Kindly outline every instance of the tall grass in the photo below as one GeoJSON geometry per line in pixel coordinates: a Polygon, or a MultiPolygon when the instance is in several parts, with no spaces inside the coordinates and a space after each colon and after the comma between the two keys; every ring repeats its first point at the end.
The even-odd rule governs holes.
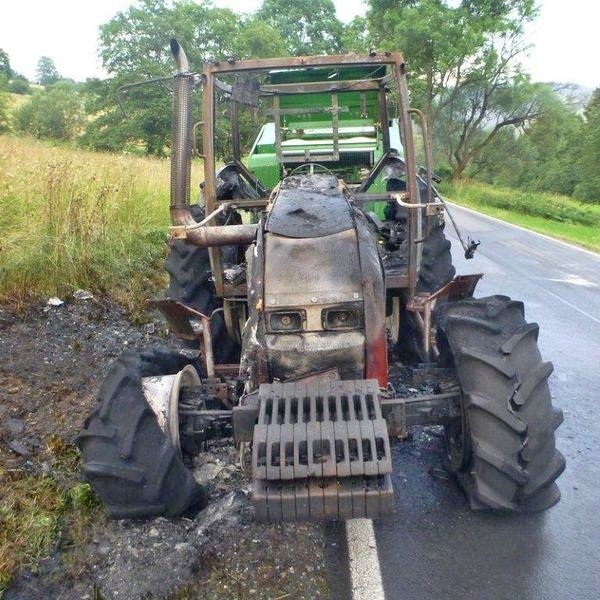
{"type": "Polygon", "coordinates": [[[109,293],[121,300],[142,296],[157,286],[157,277],[162,277],[162,263],[168,224],[169,161],[130,156],[91,153],[56,147],[30,140],[0,136],[0,300],[20,302],[26,299],[53,296],[68,297],[79,287],[99,293],[109,293]]]}

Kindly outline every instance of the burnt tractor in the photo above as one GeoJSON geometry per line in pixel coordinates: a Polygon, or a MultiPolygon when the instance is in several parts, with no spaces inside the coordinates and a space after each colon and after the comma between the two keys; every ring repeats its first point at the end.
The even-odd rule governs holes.
{"type": "MultiPolygon", "coordinates": [[[[171,331],[183,341],[184,351],[157,349],[123,355],[112,367],[79,439],[86,477],[113,517],[175,516],[206,504],[206,490],[194,480],[190,466],[212,437],[233,435],[235,443],[251,446],[253,498],[257,518],[271,520],[372,518],[389,513],[394,506],[390,438],[405,436],[412,425],[437,426],[445,433],[447,469],[457,478],[472,508],[514,512],[543,511],[561,498],[555,481],[564,469],[564,459],[555,447],[555,431],[562,421],[562,412],[552,406],[548,380],[553,365],[541,359],[537,344],[538,325],[525,321],[523,303],[501,295],[479,298],[473,296],[480,274],[456,276],[444,231],[446,206],[434,186],[428,139],[422,114],[409,107],[404,58],[398,53],[208,62],[200,75],[191,72],[183,49],[174,40],[171,45],[178,69],[174,77],[170,252],[166,265],[171,280],[165,299],[151,303],[166,316],[171,331]],[[201,155],[205,171],[198,204],[190,205],[192,153],[201,155]],[[200,90],[203,117],[195,126],[192,117],[193,91],[200,90]],[[228,161],[217,171],[216,156],[226,153],[228,161]],[[249,132],[255,123],[261,124],[252,144],[249,132]]],[[[468,258],[477,244],[462,244],[468,258]]]]}

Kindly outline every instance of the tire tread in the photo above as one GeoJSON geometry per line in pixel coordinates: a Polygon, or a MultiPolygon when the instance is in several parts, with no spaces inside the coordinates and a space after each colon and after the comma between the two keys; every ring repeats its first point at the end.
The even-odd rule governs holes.
{"type": "Polygon", "coordinates": [[[552,363],[542,361],[537,344],[539,326],[525,321],[523,303],[500,295],[485,298],[464,300],[441,305],[436,312],[438,327],[460,382],[463,396],[462,404],[468,431],[470,454],[456,475],[473,509],[491,509],[515,512],[529,512],[548,509],[561,497],[555,482],[565,467],[565,460],[555,446],[555,431],[563,419],[562,411],[552,406],[548,380],[553,368],[552,363]]]}
{"type": "Polygon", "coordinates": [[[105,505],[111,518],[137,518],[161,515],[178,516],[193,506],[202,507],[206,501],[206,490],[197,484],[178,453],[161,430],[143,394],[141,377],[174,374],[190,361],[175,351],[159,348],[141,353],[125,352],[112,366],[99,392],[97,406],[88,417],[77,442],[82,452],[84,476],[105,505]]]}

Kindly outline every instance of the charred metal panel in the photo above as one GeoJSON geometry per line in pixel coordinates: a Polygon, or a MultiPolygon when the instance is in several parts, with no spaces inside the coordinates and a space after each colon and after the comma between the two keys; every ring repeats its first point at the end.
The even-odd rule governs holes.
{"type": "Polygon", "coordinates": [[[264,242],[263,231],[259,227],[256,243],[248,248],[246,254],[246,259],[248,267],[248,307],[249,317],[242,332],[242,350],[240,362],[240,377],[246,381],[246,391],[251,391],[257,388],[259,384],[268,381],[268,359],[264,341],[264,331],[265,325],[263,316],[264,290],[264,242]]]}
{"type": "Polygon", "coordinates": [[[358,379],[363,377],[365,356],[365,337],[362,331],[347,331],[343,332],[319,332],[295,334],[266,334],[265,338],[272,379],[286,380],[297,378],[305,374],[337,367],[342,379],[358,379]]]}
{"type": "Polygon", "coordinates": [[[265,308],[269,309],[277,307],[330,304],[338,302],[354,302],[362,300],[362,276],[355,231],[353,229],[331,235],[312,239],[283,237],[269,233],[266,237],[265,260],[265,308]]]}
{"type": "MultiPolygon", "coordinates": [[[[365,357],[365,338],[364,334],[362,274],[355,229],[354,227],[336,233],[310,238],[283,237],[270,232],[265,235],[265,272],[264,287],[265,309],[271,315],[286,311],[291,315],[293,310],[302,315],[302,325],[293,332],[266,333],[265,338],[271,379],[285,380],[329,368],[337,367],[343,379],[358,379],[364,377],[365,357]],[[330,309],[349,305],[360,312],[356,329],[351,331],[324,331],[323,315],[330,309]]],[[[333,209],[347,213],[348,207],[344,200],[344,206],[338,205],[333,209]]]]}
{"type": "Polygon", "coordinates": [[[387,385],[387,372],[385,316],[385,291],[382,267],[375,238],[364,215],[349,204],[333,184],[336,180],[331,176],[310,175],[297,177],[293,182],[284,181],[271,213],[248,259],[249,277],[249,318],[244,332],[241,374],[247,378],[249,390],[266,381],[295,379],[331,368],[338,369],[342,379],[363,379],[366,372],[383,386],[387,385]],[[286,189],[292,194],[286,198],[286,189]]]}
{"type": "Polygon", "coordinates": [[[376,242],[365,216],[357,210],[355,216],[363,286],[366,345],[366,378],[377,378],[381,387],[386,387],[388,366],[387,359],[387,343],[385,305],[385,285],[382,266],[376,242]]]}
{"type": "Polygon", "coordinates": [[[348,202],[339,189],[337,179],[334,175],[313,174],[291,176],[282,181],[278,195],[267,221],[266,230],[279,235],[296,238],[313,238],[329,235],[354,228],[351,210],[348,202]]]}

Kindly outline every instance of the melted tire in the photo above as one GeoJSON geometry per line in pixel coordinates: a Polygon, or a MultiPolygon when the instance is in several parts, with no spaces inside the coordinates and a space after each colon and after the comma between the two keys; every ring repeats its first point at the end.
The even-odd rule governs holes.
{"type": "Polygon", "coordinates": [[[190,362],[180,354],[167,350],[157,349],[141,353],[127,352],[114,362],[99,391],[97,405],[85,422],[83,431],[79,434],[78,443],[83,455],[83,474],[104,504],[111,518],[142,518],[160,515],[175,517],[193,509],[200,509],[206,505],[206,490],[196,483],[191,473],[185,466],[179,453],[171,444],[160,428],[153,412],[144,397],[141,382],[142,377],[174,374],[190,362]]]}
{"type": "Polygon", "coordinates": [[[492,509],[514,512],[535,512],[548,509],[559,501],[560,493],[555,481],[565,468],[565,460],[555,446],[555,431],[563,419],[562,411],[552,406],[548,378],[552,371],[552,363],[542,361],[537,345],[538,325],[525,322],[523,304],[504,296],[490,297],[450,303],[439,308],[437,316],[442,344],[454,364],[462,391],[464,456],[454,471],[473,509],[492,509]]]}

